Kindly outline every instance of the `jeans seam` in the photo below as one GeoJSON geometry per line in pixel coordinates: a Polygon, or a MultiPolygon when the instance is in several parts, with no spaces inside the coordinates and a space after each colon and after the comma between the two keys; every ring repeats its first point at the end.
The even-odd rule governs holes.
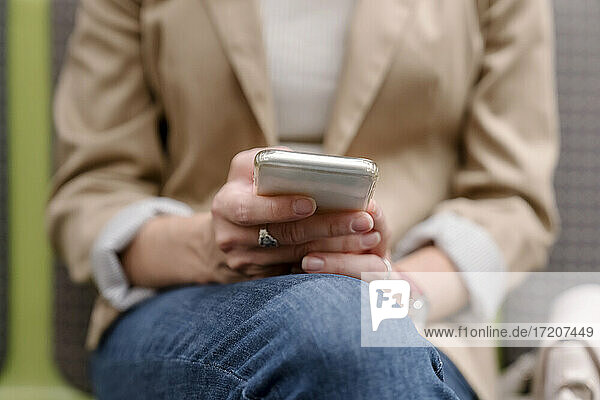
{"type": "MultiPolygon", "coordinates": [[[[242,383],[245,388],[249,380],[242,377],[237,373],[222,366],[215,364],[202,361],[193,360],[182,357],[175,357],[173,358],[155,358],[144,360],[121,361],[111,362],[112,365],[137,364],[152,362],[164,362],[168,363],[175,362],[182,362],[188,364],[210,367],[214,368],[229,375],[233,377],[242,383]]],[[[244,398],[251,400],[261,400],[253,396],[243,393],[244,398]]],[[[276,390],[276,398],[281,399],[280,394],[276,390]]]]}
{"type": "Polygon", "coordinates": [[[434,372],[443,383],[444,381],[444,367],[442,358],[437,348],[433,347],[432,346],[433,355],[435,359],[435,363],[432,362],[432,365],[434,372]]]}
{"type": "MultiPolygon", "coordinates": [[[[202,361],[196,361],[183,357],[176,357],[173,359],[157,359],[160,361],[172,361],[172,360],[185,362],[185,363],[201,365],[212,367],[233,376],[234,377],[243,383],[246,388],[248,383],[248,379],[241,376],[236,372],[225,367],[220,365],[208,362],[202,361]]],[[[261,400],[244,392],[243,395],[246,398],[250,400],[261,400]]],[[[276,392],[276,397],[279,399],[283,398],[281,396],[275,387],[271,388],[276,392]]]]}
{"type": "Polygon", "coordinates": [[[181,362],[189,364],[212,367],[221,371],[230,374],[238,380],[243,382],[247,382],[247,379],[243,378],[233,371],[219,365],[206,362],[202,361],[193,360],[181,357],[176,357],[172,358],[154,358],[139,360],[123,360],[108,362],[112,365],[142,364],[152,362],[181,362]]]}

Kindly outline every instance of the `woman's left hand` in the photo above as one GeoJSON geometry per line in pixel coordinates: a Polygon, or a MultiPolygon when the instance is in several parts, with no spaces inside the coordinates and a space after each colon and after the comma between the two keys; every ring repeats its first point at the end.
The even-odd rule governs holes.
{"type": "Polygon", "coordinates": [[[371,201],[367,210],[373,218],[374,222],[373,231],[379,232],[381,236],[381,241],[377,247],[362,254],[352,253],[330,253],[324,252],[310,253],[305,256],[302,261],[302,269],[307,273],[328,273],[344,275],[354,277],[360,280],[362,272],[386,272],[387,270],[383,258],[389,256],[387,248],[389,240],[389,232],[387,228],[385,218],[382,209],[375,201],[371,201]]]}

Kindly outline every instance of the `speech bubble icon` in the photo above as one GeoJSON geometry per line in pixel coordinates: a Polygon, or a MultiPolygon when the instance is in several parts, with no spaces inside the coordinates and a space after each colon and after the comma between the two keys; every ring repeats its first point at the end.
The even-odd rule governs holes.
{"type": "Polygon", "coordinates": [[[381,322],[386,319],[401,319],[406,317],[409,311],[410,285],[406,280],[374,280],[369,283],[369,297],[371,313],[372,330],[377,331],[381,322]]]}

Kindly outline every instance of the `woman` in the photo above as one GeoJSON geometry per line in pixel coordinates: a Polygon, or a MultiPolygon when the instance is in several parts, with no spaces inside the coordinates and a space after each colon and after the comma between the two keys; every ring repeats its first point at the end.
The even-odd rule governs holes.
{"type": "Polygon", "coordinates": [[[378,348],[360,347],[359,273],[386,271],[388,252],[395,248],[392,269],[404,273],[429,300],[429,321],[465,309],[486,321],[493,318],[503,293],[497,283],[471,271],[524,271],[543,266],[556,229],[556,215],[551,184],[557,149],[550,10],[547,0],[371,1],[228,0],[83,0],[56,96],[56,115],[60,165],[48,211],[51,239],[77,282],[93,277],[101,293],[91,318],[87,345],[95,349],[91,375],[99,398],[492,398],[495,366],[493,349],[437,349],[420,339],[408,319],[385,324],[389,332],[422,341],[422,347],[378,348]],[[300,149],[372,158],[381,169],[375,199],[366,212],[314,215],[314,200],[300,196],[259,197],[252,194],[251,160],[257,148],[281,144],[300,149]],[[416,278],[419,271],[459,272],[438,291],[433,282],[416,278]],[[259,231],[265,228],[281,245],[275,249],[258,247],[259,231]]]}

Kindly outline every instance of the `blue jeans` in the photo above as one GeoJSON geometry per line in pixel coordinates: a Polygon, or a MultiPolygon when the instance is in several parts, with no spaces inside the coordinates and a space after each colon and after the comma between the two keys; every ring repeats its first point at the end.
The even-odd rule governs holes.
{"type": "Polygon", "coordinates": [[[450,360],[419,336],[409,319],[383,321],[390,327],[423,342],[423,347],[360,347],[360,280],[332,275],[289,275],[228,285],[191,286],[167,291],[143,303],[121,317],[105,335],[92,360],[92,377],[95,393],[99,399],[301,399],[471,399],[475,397],[470,387],[450,360]]]}

